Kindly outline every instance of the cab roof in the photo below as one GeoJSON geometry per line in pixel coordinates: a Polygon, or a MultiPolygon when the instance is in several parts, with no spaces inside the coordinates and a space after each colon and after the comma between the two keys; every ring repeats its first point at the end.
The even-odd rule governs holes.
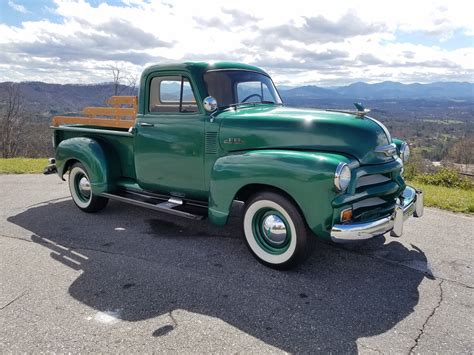
{"type": "Polygon", "coordinates": [[[262,73],[263,74],[268,75],[265,71],[258,67],[242,63],[236,62],[218,61],[220,62],[186,62],[178,63],[158,64],[147,67],[143,72],[142,77],[147,75],[153,72],[160,71],[185,71],[194,74],[203,73],[209,70],[237,69],[244,70],[249,70],[262,73]]]}

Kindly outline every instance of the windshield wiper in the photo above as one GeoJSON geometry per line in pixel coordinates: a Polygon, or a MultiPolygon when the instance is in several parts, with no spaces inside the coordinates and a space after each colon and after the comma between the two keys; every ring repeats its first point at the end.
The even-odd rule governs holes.
{"type": "Polygon", "coordinates": [[[254,105],[257,103],[255,102],[243,102],[239,103],[237,103],[229,104],[228,106],[224,106],[227,108],[232,107],[245,106],[250,105],[254,105]]]}
{"type": "Polygon", "coordinates": [[[243,102],[230,104],[226,106],[223,106],[222,109],[226,109],[234,107],[236,108],[240,106],[246,106],[250,105],[254,106],[260,104],[268,104],[283,105],[283,103],[276,103],[273,101],[269,101],[263,100],[265,101],[255,102],[243,102]]]}

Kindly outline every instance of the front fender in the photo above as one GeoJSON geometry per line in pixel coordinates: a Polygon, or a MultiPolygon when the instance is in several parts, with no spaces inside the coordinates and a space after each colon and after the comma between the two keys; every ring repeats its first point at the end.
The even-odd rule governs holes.
{"type": "Polygon", "coordinates": [[[59,176],[62,178],[71,160],[77,160],[85,166],[90,176],[89,177],[93,193],[98,194],[108,191],[112,188],[112,169],[110,168],[106,152],[106,148],[97,141],[93,139],[85,137],[75,137],[61,141],[56,149],[56,164],[59,176]]]}
{"type": "Polygon", "coordinates": [[[337,154],[318,152],[314,152],[279,150],[259,150],[225,156],[217,159],[211,173],[209,203],[209,220],[216,224],[221,225],[226,224],[232,202],[239,190],[250,184],[260,184],[274,187],[284,191],[292,197],[302,212],[310,229],[318,235],[325,236],[331,228],[333,211],[331,203],[337,194],[333,185],[334,173],[339,162],[348,162],[352,161],[347,157],[337,154]]]}

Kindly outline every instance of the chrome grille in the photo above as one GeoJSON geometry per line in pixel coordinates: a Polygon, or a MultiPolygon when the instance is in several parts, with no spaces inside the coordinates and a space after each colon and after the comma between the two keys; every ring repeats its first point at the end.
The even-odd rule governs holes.
{"type": "MultiPolygon", "coordinates": [[[[378,216],[387,215],[393,212],[395,200],[383,198],[384,197],[372,197],[368,196],[362,200],[356,202],[352,204],[353,212],[353,217],[355,221],[360,221],[369,220],[378,216]]],[[[372,186],[383,185],[392,181],[390,172],[386,174],[373,174],[360,176],[356,183],[356,193],[362,193],[372,186]]]]}
{"type": "Polygon", "coordinates": [[[387,203],[387,201],[379,197],[375,197],[373,198],[368,198],[361,201],[357,202],[353,204],[353,209],[355,210],[361,208],[378,206],[383,204],[387,203]]]}

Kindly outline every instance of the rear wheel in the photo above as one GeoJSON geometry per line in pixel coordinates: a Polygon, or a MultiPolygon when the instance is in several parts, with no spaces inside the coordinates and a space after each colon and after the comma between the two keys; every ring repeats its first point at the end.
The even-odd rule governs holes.
{"type": "Polygon", "coordinates": [[[245,211],[243,221],[243,226],[247,245],[254,256],[263,264],[270,267],[280,269],[285,269],[290,268],[304,261],[310,253],[311,240],[311,236],[306,226],[306,223],[299,210],[288,198],[273,192],[265,192],[256,195],[248,201],[245,211]]]}
{"type": "Polygon", "coordinates": [[[80,163],[75,163],[72,167],[69,174],[69,189],[74,202],[78,208],[85,212],[96,212],[102,210],[108,204],[108,199],[100,196],[95,196],[92,190],[88,172],[84,166],[80,163]]]}

